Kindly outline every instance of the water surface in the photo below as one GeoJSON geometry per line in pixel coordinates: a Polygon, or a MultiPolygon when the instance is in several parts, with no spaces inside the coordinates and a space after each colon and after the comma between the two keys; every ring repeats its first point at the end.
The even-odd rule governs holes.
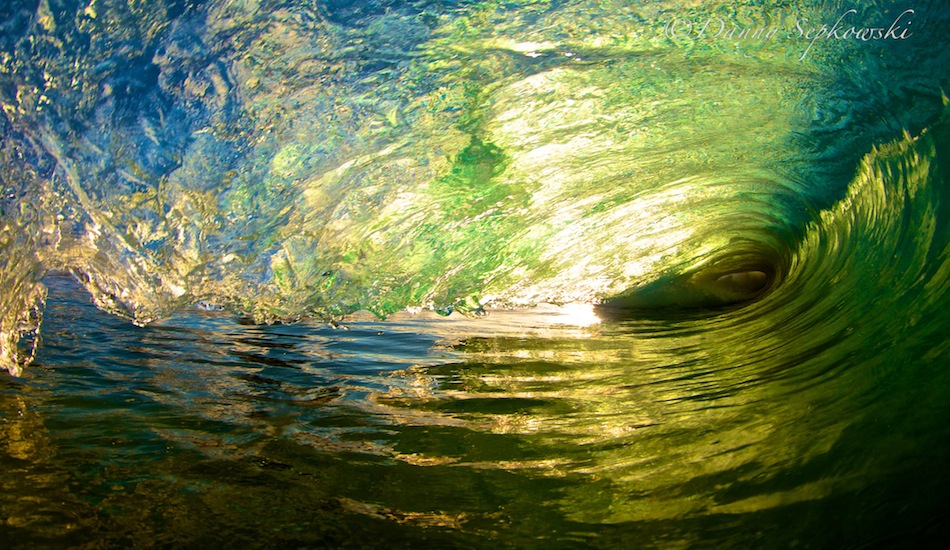
{"type": "Polygon", "coordinates": [[[3,462],[0,538],[9,547],[660,547],[922,547],[947,539],[948,446],[950,231],[947,188],[948,11],[938,3],[769,3],[689,5],[671,2],[392,2],[76,4],[39,1],[4,6],[0,58],[2,222],[0,236],[0,362],[13,376],[0,379],[0,458],[3,462]],[[866,40],[799,37],[797,31],[841,19],[853,27],[910,24],[914,35],[866,40]],[[690,24],[721,19],[740,29],[779,29],[773,36],[700,36],[690,24]]]}

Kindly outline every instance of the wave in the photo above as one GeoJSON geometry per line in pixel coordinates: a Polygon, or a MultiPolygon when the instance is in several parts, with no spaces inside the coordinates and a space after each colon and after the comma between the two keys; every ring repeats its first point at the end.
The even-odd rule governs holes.
{"type": "MultiPolygon", "coordinates": [[[[638,309],[703,308],[748,302],[772,304],[781,289],[809,288],[800,300],[810,304],[813,280],[834,280],[830,274],[794,280],[796,252],[812,245],[805,228],[846,193],[856,160],[899,128],[920,132],[942,113],[940,53],[915,70],[882,61],[880,74],[906,76],[901,85],[852,101],[862,63],[890,47],[918,54],[922,44],[867,45],[826,39],[801,60],[801,41],[735,42],[663,36],[664,20],[726,13],[723,6],[687,13],[672,3],[635,4],[598,19],[601,9],[583,2],[560,5],[472,3],[441,11],[428,3],[405,3],[383,11],[323,4],[267,10],[223,4],[98,8],[41,2],[35,11],[10,9],[3,61],[4,147],[3,362],[14,373],[27,359],[16,342],[37,343],[45,272],[68,270],[86,287],[99,307],[143,325],[195,304],[247,314],[260,323],[315,317],[330,320],[365,309],[383,317],[406,308],[476,313],[484,309],[570,302],[624,304],[638,309]],[[856,123],[863,131],[857,139],[847,130],[856,123]],[[876,124],[878,113],[896,113],[876,124]]],[[[788,25],[753,4],[727,14],[736,21],[788,25]]],[[[947,16],[937,6],[921,12],[936,37],[947,16]]],[[[817,18],[831,14],[803,4],[799,11],[817,18]]],[[[861,15],[879,16],[870,5],[861,15]]]]}
{"type": "Polygon", "coordinates": [[[865,158],[847,196],[808,225],[798,249],[788,251],[780,279],[755,302],[722,310],[670,310],[591,324],[562,310],[557,322],[577,325],[581,334],[542,328],[537,319],[506,311],[480,334],[456,326],[446,331],[466,357],[466,363],[425,369],[426,392],[395,390],[375,398],[373,411],[398,426],[434,425],[518,438],[525,450],[503,461],[471,463],[467,453],[429,451],[405,456],[411,462],[527,472],[545,478],[586,480],[568,484],[557,504],[570,520],[588,523],[674,522],[703,517],[758,517],[768,525],[771,511],[811,502],[818,506],[860,498],[875,479],[910,478],[933,467],[926,458],[945,437],[941,404],[949,385],[942,365],[949,350],[944,336],[950,317],[944,306],[950,265],[945,213],[947,127],[942,123],[921,134],[880,146],[865,158]],[[905,440],[908,428],[922,435],[914,442],[905,440]],[[514,458],[523,454],[542,457],[535,461],[514,458]],[[557,457],[546,456],[544,450],[557,447],[557,457]]]}
{"type": "MultiPolygon", "coordinates": [[[[867,540],[938,523],[944,493],[950,266],[948,191],[947,9],[935,2],[914,5],[914,40],[867,43],[825,37],[812,45],[783,33],[768,41],[670,35],[666,23],[722,17],[745,27],[792,29],[796,21],[835,21],[842,5],[749,3],[688,9],[673,3],[532,2],[236,4],[54,5],[41,1],[34,8],[3,7],[0,59],[2,222],[0,226],[0,361],[15,375],[37,354],[50,274],[69,272],[101,309],[152,328],[139,333],[99,320],[90,332],[77,330],[89,307],[77,307],[50,340],[110,336],[105,351],[85,340],[64,354],[81,379],[62,401],[16,393],[26,381],[10,381],[10,444],[57,473],[62,467],[23,433],[43,429],[40,409],[86,457],[116,447],[89,415],[106,409],[136,420],[113,427],[156,453],[143,478],[159,479],[153,502],[178,494],[174,515],[225,505],[187,496],[225,470],[270,469],[305,526],[316,494],[333,518],[360,515],[466,535],[537,542],[539,525],[552,540],[599,542],[642,532],[648,541],[777,541],[867,540]],[[415,494],[420,477],[442,480],[431,502],[408,501],[393,493],[415,494]],[[202,462],[185,477],[171,446],[202,462]],[[102,387],[118,396],[90,404],[82,399],[102,387]],[[309,318],[350,326],[351,333],[305,322],[309,318]],[[360,479],[327,488],[326,479],[360,479]],[[459,486],[476,494],[460,504],[459,486]]],[[[274,484],[265,484],[251,507],[221,513],[259,527],[272,518],[274,484]]],[[[902,10],[889,3],[861,2],[853,20],[883,25],[902,10]]],[[[222,504],[250,492],[239,475],[216,494],[222,504]]],[[[112,484],[94,464],[93,493],[112,484]]]]}

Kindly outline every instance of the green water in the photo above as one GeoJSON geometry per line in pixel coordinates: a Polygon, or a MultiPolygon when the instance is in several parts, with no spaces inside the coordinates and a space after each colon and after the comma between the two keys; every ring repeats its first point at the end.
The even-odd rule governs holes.
{"type": "MultiPolygon", "coordinates": [[[[343,315],[363,309],[386,315],[409,307],[446,311],[605,300],[709,268],[707,279],[754,270],[777,276],[808,222],[844,196],[858,163],[872,147],[925,129],[943,110],[942,8],[922,5],[912,14],[921,30],[913,37],[872,42],[799,36],[802,29],[843,12],[850,25],[884,25],[896,6],[864,6],[854,12],[806,5],[686,7],[675,3],[596,5],[585,3],[345,5],[288,6],[255,4],[120,6],[107,9],[38,6],[35,13],[12,8],[4,63],[10,220],[7,257],[18,259],[4,279],[21,286],[6,318],[8,368],[13,369],[14,339],[36,322],[26,313],[42,294],[39,281],[46,270],[72,269],[103,309],[145,324],[200,301],[267,321],[343,315]],[[669,23],[714,19],[743,28],[782,30],[775,38],[711,38],[667,31],[669,23]]],[[[658,305],[707,305],[736,300],[673,292],[658,305]]]]}
{"type": "MultiPolygon", "coordinates": [[[[193,313],[136,330],[91,309],[68,279],[47,279],[52,288],[45,345],[25,377],[3,382],[4,518],[0,536],[14,547],[113,546],[384,547],[483,547],[496,543],[514,547],[918,547],[936,544],[948,531],[943,500],[947,485],[945,373],[940,359],[917,359],[908,370],[906,356],[936,341],[927,331],[894,347],[878,322],[861,323],[844,338],[882,342],[868,349],[825,342],[774,341],[772,351],[784,364],[764,364],[753,350],[740,354],[738,342],[762,342],[729,315],[718,332],[706,320],[590,322],[580,311],[555,310],[495,314],[474,323],[463,318],[402,317],[388,321],[356,320],[338,329],[309,324],[270,326],[241,325],[225,314],[193,313]]],[[[930,312],[920,320],[934,324],[947,316],[930,312]]]]}
{"type": "Polygon", "coordinates": [[[936,2],[690,4],[669,2],[241,2],[112,4],[39,1],[1,7],[0,70],[2,221],[0,228],[0,350],[10,376],[0,381],[1,539],[5,547],[485,547],[808,548],[937,547],[949,533],[943,501],[948,488],[946,289],[950,284],[947,95],[950,11],[936,2]],[[732,30],[710,37],[698,29],[721,20],[732,30]]]}

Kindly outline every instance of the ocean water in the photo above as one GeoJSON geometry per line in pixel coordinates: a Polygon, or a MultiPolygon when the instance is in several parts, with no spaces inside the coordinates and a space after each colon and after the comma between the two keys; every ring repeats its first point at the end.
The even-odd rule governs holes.
{"type": "Polygon", "coordinates": [[[0,379],[0,539],[5,547],[224,547],[811,548],[940,547],[950,536],[950,410],[948,146],[949,10],[939,2],[252,2],[77,3],[42,0],[0,6],[0,184],[0,360],[10,375],[0,379]]]}

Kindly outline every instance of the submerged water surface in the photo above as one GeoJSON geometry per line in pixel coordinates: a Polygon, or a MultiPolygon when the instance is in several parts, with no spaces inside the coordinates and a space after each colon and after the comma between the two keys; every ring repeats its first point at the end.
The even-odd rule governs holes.
{"type": "MultiPolygon", "coordinates": [[[[192,312],[140,329],[96,310],[68,278],[52,278],[44,346],[27,375],[2,381],[3,520],[0,537],[13,547],[74,546],[418,547],[480,547],[498,543],[518,547],[915,547],[940,542],[949,529],[944,499],[948,486],[947,373],[940,356],[909,363],[892,343],[840,352],[827,343],[772,344],[787,360],[779,367],[756,358],[742,326],[711,330],[707,319],[591,323],[590,311],[556,308],[495,314],[476,320],[411,315],[388,321],[357,320],[335,327],[312,323],[264,326],[242,323],[223,313],[192,312]]],[[[943,335],[924,334],[906,345],[915,350],[943,335]]],[[[862,339],[881,330],[866,324],[846,338],[862,339]]]]}

